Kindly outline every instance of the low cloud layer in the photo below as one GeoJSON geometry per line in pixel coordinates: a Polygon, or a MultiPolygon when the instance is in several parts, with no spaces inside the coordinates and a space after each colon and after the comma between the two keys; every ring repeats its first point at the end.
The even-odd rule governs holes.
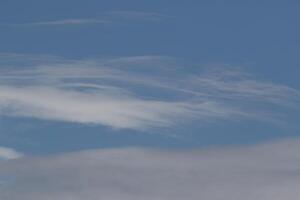
{"type": "Polygon", "coordinates": [[[184,199],[195,200],[201,199],[206,200],[275,200],[296,199],[300,197],[299,187],[300,183],[300,158],[299,154],[300,148],[300,141],[283,141],[242,148],[185,151],[166,151],[139,149],[119,149],[87,151],[43,158],[26,158],[18,160],[5,162],[0,164],[0,196],[1,200],[48,200],[52,199],[61,200],[80,200],[84,199],[95,200],[101,199],[106,200],[124,199],[133,200],[180,200],[184,199]]]}
{"type": "Polygon", "coordinates": [[[195,121],[203,123],[219,120],[232,120],[239,119],[273,121],[280,121],[280,116],[285,113],[280,110],[292,110],[296,111],[300,101],[300,92],[287,86],[260,80],[240,70],[224,67],[217,70],[189,72],[186,68],[178,64],[175,59],[167,57],[151,56],[123,57],[101,59],[69,60],[53,57],[40,57],[2,54],[2,59],[0,81],[0,115],[30,117],[39,119],[103,125],[119,129],[136,129],[140,130],[157,127],[170,127],[186,121],[195,121]]]}

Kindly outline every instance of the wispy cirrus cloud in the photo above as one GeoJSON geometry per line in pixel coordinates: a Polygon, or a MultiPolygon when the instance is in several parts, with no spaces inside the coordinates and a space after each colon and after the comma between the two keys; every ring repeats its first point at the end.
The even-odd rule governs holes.
{"type": "Polygon", "coordinates": [[[106,12],[101,14],[99,17],[89,18],[67,18],[51,20],[41,21],[34,21],[30,22],[18,23],[0,24],[0,26],[11,27],[41,27],[62,26],[68,26],[91,25],[103,25],[119,23],[128,23],[142,21],[144,22],[147,21],[157,22],[170,18],[169,16],[153,12],[148,12],[128,11],[109,11],[111,12],[106,12]]]}
{"type": "Polygon", "coordinates": [[[105,15],[115,18],[131,19],[149,21],[159,21],[172,18],[171,16],[159,13],[154,12],[150,12],[132,11],[125,11],[119,10],[121,11],[114,11],[106,12],[105,15]]]}
{"type": "Polygon", "coordinates": [[[116,149],[87,151],[41,158],[26,158],[21,160],[9,161],[0,164],[0,177],[10,177],[9,181],[3,181],[0,187],[0,200],[27,200],[52,199],[63,200],[67,199],[78,200],[84,199],[95,200],[101,199],[110,200],[120,199],[129,200],[150,200],[154,199],[161,200],[180,200],[184,199],[197,200],[201,199],[210,200],[230,200],[234,199],[253,200],[271,200],[296,199],[300,196],[299,188],[300,182],[299,159],[300,144],[298,140],[277,142],[247,147],[188,151],[179,150],[175,151],[168,151],[145,149],[116,149]]]}
{"type": "Polygon", "coordinates": [[[42,22],[33,22],[21,24],[15,24],[15,26],[52,26],[69,25],[76,25],[93,24],[105,24],[111,22],[107,20],[95,19],[63,19],[61,20],[46,21],[42,22]]]}
{"type": "Polygon", "coordinates": [[[62,58],[28,57],[20,55],[19,59],[17,55],[9,57],[7,62],[3,62],[5,55],[2,55],[2,65],[0,79],[0,115],[30,117],[48,120],[55,120],[80,123],[105,125],[113,128],[146,129],[156,127],[170,127],[186,121],[194,121],[205,123],[217,120],[231,120],[240,119],[274,121],[279,120],[277,116],[285,113],[273,111],[274,108],[287,109],[295,109],[299,106],[300,92],[290,87],[261,80],[234,68],[220,69],[216,71],[202,72],[204,71],[191,72],[177,63],[175,59],[169,57],[153,56],[119,57],[96,59],[66,60],[62,58]]]}
{"type": "MultiPolygon", "coordinates": [[[[0,97],[0,110],[3,115],[16,116],[31,117],[43,119],[65,121],[90,124],[100,124],[118,128],[125,128],[142,129],[148,127],[163,126],[171,126],[176,120],[176,116],[183,116],[190,115],[192,111],[189,104],[177,102],[167,102],[156,100],[145,100],[131,96],[132,95],[122,94],[123,90],[111,88],[101,88],[88,85],[90,87],[98,90],[91,92],[75,91],[71,89],[62,89],[50,87],[40,87],[36,86],[30,87],[0,87],[1,92],[0,97]]],[[[87,85],[77,85],[77,87],[87,87],[87,85]]]]}

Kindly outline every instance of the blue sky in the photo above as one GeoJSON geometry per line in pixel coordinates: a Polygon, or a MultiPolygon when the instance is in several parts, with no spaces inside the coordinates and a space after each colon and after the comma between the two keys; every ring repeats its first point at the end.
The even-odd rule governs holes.
{"type": "MultiPolygon", "coordinates": [[[[9,69],[14,65],[20,69],[26,66],[42,65],[55,59],[80,61],[85,60],[131,58],[131,61],[119,61],[118,68],[138,62],[131,67],[146,70],[153,69],[159,77],[162,70],[157,67],[172,68],[179,67],[177,74],[183,73],[197,76],[202,71],[206,71],[218,69],[222,75],[222,70],[241,70],[254,76],[253,79],[290,87],[295,89],[299,89],[297,51],[298,29],[296,24],[298,20],[297,7],[295,3],[260,2],[238,3],[234,1],[211,1],[187,2],[183,4],[179,2],[155,1],[148,2],[130,1],[123,2],[119,1],[71,1],[58,1],[28,1],[24,2],[4,1],[1,10],[0,32],[2,69],[7,65],[9,69]],[[140,58],[144,57],[145,61],[133,61],[140,58]]],[[[275,123],[260,123],[252,120],[224,121],[200,124],[194,120],[178,127],[169,127],[163,130],[148,130],[146,134],[133,130],[115,130],[101,126],[84,126],[77,124],[68,124],[52,121],[42,121],[38,119],[12,118],[2,117],[1,145],[5,146],[9,145],[33,153],[52,152],[75,149],[117,146],[140,145],[167,147],[194,147],[208,145],[250,143],[277,137],[297,136],[299,128],[292,116],[298,114],[290,109],[280,108],[284,110],[274,114],[283,115],[285,125],[279,125],[275,123]],[[70,147],[63,142],[57,142],[65,139],[61,132],[65,132],[65,126],[72,133],[72,137],[65,140],[72,140],[70,147]],[[32,127],[24,130],[12,129],[11,124],[21,126],[32,127]],[[39,129],[46,129],[44,135],[40,137],[39,129]],[[185,132],[184,136],[175,132],[185,132]],[[82,145],[82,137],[86,142],[82,145]],[[28,139],[32,142],[22,142],[28,139]],[[81,133],[88,131],[92,134],[81,133]]],[[[157,95],[161,98],[166,91],[158,90],[157,95]]],[[[145,91],[145,96],[152,92],[149,87],[149,92],[145,91]]]]}
{"type": "MultiPolygon", "coordinates": [[[[24,177],[34,186],[34,178],[46,178],[37,162],[45,162],[45,170],[61,157],[65,160],[58,168],[70,168],[78,166],[83,171],[97,169],[78,165],[77,160],[86,160],[90,150],[92,156],[102,158],[110,164],[116,155],[134,160],[131,170],[142,155],[157,162],[169,153],[171,157],[165,164],[155,166],[162,170],[177,160],[184,160],[184,155],[195,161],[194,149],[199,154],[201,162],[210,163],[217,159],[217,164],[227,169],[226,158],[232,163],[237,162],[250,150],[249,161],[263,160],[257,152],[271,154],[279,148],[284,155],[296,151],[300,128],[298,121],[300,115],[299,44],[299,3],[279,1],[176,1],[155,0],[151,1],[119,0],[104,1],[100,0],[51,0],[30,0],[24,1],[0,0],[0,160],[5,160],[0,167],[0,192],[4,191],[4,199],[16,200],[21,197],[12,193],[12,186],[22,187],[24,177]],[[21,156],[24,164],[32,162],[32,167],[41,170],[36,176],[26,169],[20,176],[14,177],[14,171],[6,170],[7,166],[15,166],[12,161],[21,156]],[[213,155],[209,160],[210,153],[206,149],[212,149],[213,155]],[[224,152],[218,149],[233,148],[224,152]],[[60,157],[48,159],[48,155],[60,157]],[[9,184],[11,176],[16,180],[9,184]],[[70,156],[76,160],[69,163],[70,156]]],[[[44,193],[36,193],[29,188],[25,192],[29,200],[50,194],[60,199],[66,198],[66,191],[56,190],[51,181],[46,183],[45,187],[52,187],[52,193],[44,188],[40,188],[44,193]]],[[[172,168],[174,174],[187,172],[200,163],[192,161],[187,168],[172,168]]],[[[246,166],[238,166],[237,170],[252,169],[248,171],[259,177],[251,164],[246,166]]],[[[240,199],[241,196],[232,195],[232,191],[223,188],[229,199],[240,199]]],[[[260,199],[267,199],[273,195],[264,196],[262,191],[257,191],[260,199]]],[[[204,199],[218,199],[208,192],[204,199]]],[[[271,157],[270,162],[278,163],[281,158],[271,157]]],[[[135,199],[137,194],[128,192],[129,199],[135,199]]],[[[155,197],[150,191],[143,199],[155,197]]],[[[267,160],[259,170],[270,164],[267,160]]],[[[204,184],[195,180],[190,180],[195,184],[204,184]]],[[[73,187],[69,185],[71,193],[75,195],[73,187]]],[[[164,199],[177,199],[167,195],[164,199]]],[[[205,173],[205,168],[196,173],[205,173]]],[[[133,187],[138,187],[133,183],[127,183],[133,187]]],[[[51,169],[49,173],[59,173],[51,169]]],[[[289,166],[283,166],[288,172],[289,166]]],[[[91,199],[95,197],[82,195],[91,199]]],[[[268,187],[269,182],[262,185],[268,187]]],[[[87,190],[82,188],[84,195],[87,190]]]]}

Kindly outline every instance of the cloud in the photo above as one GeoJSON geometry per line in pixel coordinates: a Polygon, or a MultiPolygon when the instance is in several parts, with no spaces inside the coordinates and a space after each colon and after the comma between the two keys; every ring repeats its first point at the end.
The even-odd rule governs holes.
{"type": "Polygon", "coordinates": [[[68,18],[52,20],[44,21],[27,22],[23,23],[7,24],[1,24],[1,26],[12,27],[40,27],[63,26],[74,26],[94,24],[95,25],[101,25],[110,24],[123,22],[132,22],[143,21],[143,22],[147,21],[158,22],[171,17],[159,13],[149,12],[126,11],[109,11],[111,12],[106,12],[101,14],[100,17],[94,18],[68,18]]]}
{"type": "Polygon", "coordinates": [[[143,130],[158,127],[170,127],[185,123],[187,121],[197,121],[197,123],[205,123],[220,120],[250,119],[254,120],[277,121],[283,113],[273,111],[279,108],[284,109],[296,110],[299,105],[300,94],[298,90],[282,85],[256,79],[252,76],[234,68],[229,68],[206,72],[202,71],[190,72],[179,64],[174,58],[158,56],[117,57],[97,59],[67,60],[62,58],[50,57],[27,57],[23,55],[2,55],[3,66],[0,71],[0,115],[30,117],[48,120],[55,120],[88,124],[98,124],[120,129],[125,128],[143,130]]]}
{"type": "MultiPolygon", "coordinates": [[[[110,22],[106,20],[96,19],[64,19],[62,20],[47,21],[43,22],[35,22],[23,24],[21,25],[29,26],[51,26],[68,25],[76,25],[93,24],[105,24],[110,22]]],[[[20,25],[22,24],[18,24],[20,25]]]]}
{"type": "Polygon", "coordinates": [[[127,128],[140,129],[153,126],[169,126],[173,124],[172,118],[180,115],[185,116],[191,114],[191,109],[188,104],[167,102],[151,100],[143,100],[114,92],[113,89],[101,89],[96,92],[91,92],[71,91],[64,89],[55,89],[47,87],[38,87],[0,87],[1,92],[0,97],[0,110],[2,114],[6,115],[14,116],[33,117],[43,119],[58,120],[81,123],[94,124],[100,124],[118,128],[127,128]]]}
{"type": "Polygon", "coordinates": [[[104,25],[110,23],[112,23],[108,20],[101,19],[97,19],[89,18],[91,19],[79,18],[71,18],[67,19],[62,19],[46,21],[28,22],[24,23],[6,24],[0,24],[1,27],[17,27],[21,28],[38,27],[43,27],[62,26],[71,26],[90,25],[95,25],[100,24],[104,25]]]}
{"type": "Polygon", "coordinates": [[[133,19],[137,20],[150,21],[160,21],[165,19],[169,19],[173,17],[167,15],[153,12],[149,12],[131,11],[111,11],[106,13],[106,15],[107,15],[114,18],[133,19]]]}
{"type": "Polygon", "coordinates": [[[41,199],[74,200],[88,199],[93,200],[103,199],[108,200],[122,199],[139,200],[148,200],[152,199],[163,200],[180,200],[184,199],[195,200],[201,199],[208,200],[230,200],[234,199],[253,200],[270,200],[297,199],[300,195],[299,189],[300,181],[299,160],[300,142],[287,140],[277,142],[248,147],[221,149],[199,150],[190,151],[186,150],[169,151],[140,149],[116,149],[87,151],[41,158],[29,158],[13,161],[8,161],[0,164],[0,176],[10,180],[3,183],[0,189],[0,200],[37,200],[41,199]]]}
{"type": "Polygon", "coordinates": [[[11,148],[4,147],[0,147],[0,160],[4,160],[15,159],[22,157],[22,154],[11,148]]]}

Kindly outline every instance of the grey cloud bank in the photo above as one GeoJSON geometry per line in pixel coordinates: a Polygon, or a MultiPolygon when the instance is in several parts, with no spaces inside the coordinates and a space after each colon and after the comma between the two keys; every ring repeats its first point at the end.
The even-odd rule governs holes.
{"type": "Polygon", "coordinates": [[[113,200],[117,199],[132,200],[148,200],[152,199],[163,200],[180,200],[184,199],[195,200],[254,200],[275,200],[296,199],[300,197],[299,187],[300,183],[300,158],[299,154],[300,148],[300,142],[288,140],[248,147],[225,149],[218,149],[187,151],[167,151],[140,149],[117,149],[88,151],[41,158],[26,158],[0,163],[0,176],[10,180],[3,183],[0,188],[0,200],[48,200],[52,199],[63,200],[80,200],[84,199],[95,200],[113,200]]]}

